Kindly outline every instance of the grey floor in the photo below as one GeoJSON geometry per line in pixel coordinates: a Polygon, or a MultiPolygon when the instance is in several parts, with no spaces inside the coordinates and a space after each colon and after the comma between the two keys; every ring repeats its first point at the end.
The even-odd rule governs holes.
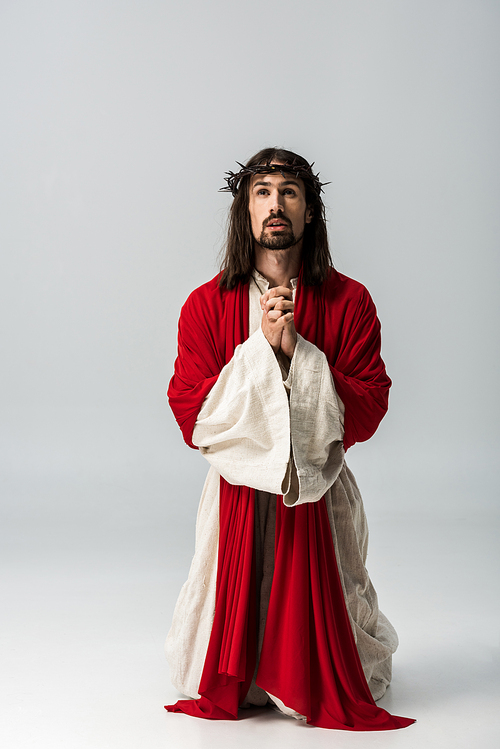
{"type": "Polygon", "coordinates": [[[77,749],[182,748],[219,746],[274,747],[283,742],[289,747],[401,747],[405,749],[497,749],[500,745],[500,660],[498,578],[499,563],[498,519],[471,515],[455,518],[404,514],[388,517],[368,509],[371,532],[369,567],[383,609],[399,631],[401,645],[394,659],[394,682],[381,704],[393,712],[417,718],[416,725],[396,732],[355,734],[313,728],[270,711],[257,711],[236,722],[210,722],[165,712],[163,705],[179,698],[170,684],[162,649],[176,596],[186,575],[193,547],[195,505],[176,515],[151,512],[165,502],[163,482],[147,487],[88,481],[4,486],[10,508],[3,526],[6,537],[2,601],[5,605],[2,629],[2,746],[77,749]]]}

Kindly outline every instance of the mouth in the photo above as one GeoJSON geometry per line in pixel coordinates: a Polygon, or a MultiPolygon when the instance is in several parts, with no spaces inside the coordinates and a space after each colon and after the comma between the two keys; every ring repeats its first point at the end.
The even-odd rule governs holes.
{"type": "Polygon", "coordinates": [[[265,229],[269,229],[273,231],[282,231],[288,228],[288,224],[282,220],[280,219],[271,219],[267,224],[265,229]]]}

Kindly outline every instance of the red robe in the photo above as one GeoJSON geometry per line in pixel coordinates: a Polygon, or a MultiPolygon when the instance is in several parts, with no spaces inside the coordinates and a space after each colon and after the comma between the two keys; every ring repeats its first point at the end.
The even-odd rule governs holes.
{"type": "MultiPolygon", "coordinates": [[[[256,684],[277,697],[286,705],[306,717],[309,724],[323,727],[352,730],[383,730],[408,726],[413,720],[390,715],[375,704],[364,677],[344,600],[324,497],[321,501],[289,507],[277,502],[274,575],[256,684]]],[[[256,667],[256,635],[254,533],[254,489],[230,484],[220,477],[220,527],[215,614],[197,700],[182,700],[166,709],[212,719],[236,719],[238,708],[246,695],[256,667]]],[[[359,441],[367,440],[376,430],[387,409],[390,382],[380,355],[380,326],[372,300],[364,286],[332,269],[327,280],[319,287],[302,286],[300,275],[295,300],[295,323],[298,333],[325,352],[338,393],[345,406],[345,449],[359,441]]],[[[224,366],[231,360],[235,347],[247,339],[249,314],[248,285],[240,285],[230,291],[218,287],[218,277],[191,293],[182,310],[179,325],[178,356],[168,392],[169,401],[187,444],[193,447],[192,435],[199,410],[224,366]]]]}

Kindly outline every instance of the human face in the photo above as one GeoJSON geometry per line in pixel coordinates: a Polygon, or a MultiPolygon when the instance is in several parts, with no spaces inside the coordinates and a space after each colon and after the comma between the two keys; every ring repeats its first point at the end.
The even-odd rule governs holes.
{"type": "Polygon", "coordinates": [[[306,223],[310,223],[312,219],[312,211],[306,204],[304,184],[302,180],[284,171],[284,176],[280,173],[263,174],[253,176],[250,184],[249,205],[252,233],[255,240],[260,246],[270,250],[285,250],[301,243],[306,223]]]}

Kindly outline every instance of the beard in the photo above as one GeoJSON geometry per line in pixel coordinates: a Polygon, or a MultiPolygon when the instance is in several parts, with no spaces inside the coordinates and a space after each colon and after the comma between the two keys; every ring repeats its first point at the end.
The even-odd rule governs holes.
{"type": "Polygon", "coordinates": [[[287,228],[281,231],[270,234],[266,233],[266,228],[269,221],[276,218],[284,220],[282,216],[278,214],[277,216],[272,216],[264,222],[261,234],[257,241],[260,246],[266,249],[273,250],[285,250],[296,244],[302,237],[296,238],[291,226],[287,226],[287,228]]]}

